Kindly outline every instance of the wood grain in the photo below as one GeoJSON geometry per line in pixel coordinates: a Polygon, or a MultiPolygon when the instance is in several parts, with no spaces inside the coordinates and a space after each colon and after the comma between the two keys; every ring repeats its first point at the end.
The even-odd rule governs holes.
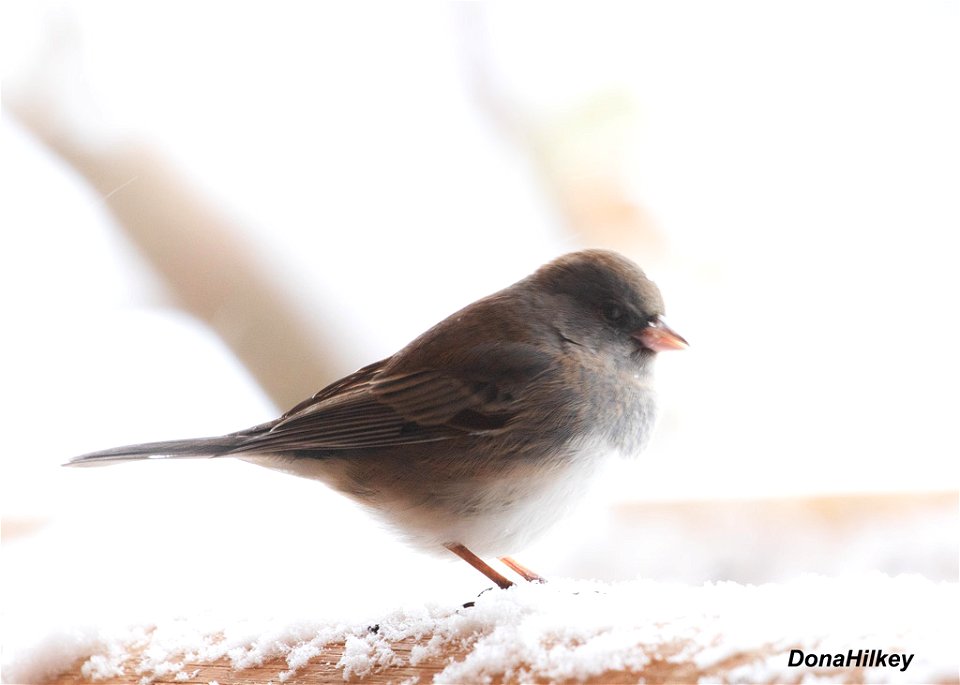
{"type": "MultiPolygon", "coordinates": [[[[415,665],[410,664],[411,649],[427,643],[429,635],[419,640],[409,639],[392,643],[391,647],[398,658],[396,664],[361,675],[346,676],[338,664],[343,654],[344,642],[333,643],[324,648],[321,654],[284,680],[282,674],[290,670],[284,658],[277,658],[257,666],[235,671],[226,659],[210,663],[185,663],[181,673],[152,678],[150,682],[160,685],[208,685],[214,681],[220,685],[247,685],[284,682],[290,685],[315,685],[323,683],[365,683],[371,685],[410,683],[428,683],[451,662],[463,660],[470,651],[472,644],[449,649],[442,654],[424,659],[415,665]]],[[[760,645],[734,653],[702,668],[684,655],[689,653],[683,643],[649,645],[650,662],[639,670],[611,670],[583,680],[552,680],[535,674],[518,677],[517,672],[489,674],[491,683],[585,683],[589,685],[614,685],[643,682],[649,685],[702,682],[799,683],[811,675],[811,670],[798,668],[794,678],[784,678],[782,670],[774,669],[766,679],[760,675],[771,661],[786,664],[790,647],[773,648],[769,645],[760,645]]],[[[863,668],[816,670],[816,676],[838,684],[868,682],[863,668]]],[[[111,685],[137,683],[143,675],[136,655],[125,664],[125,675],[95,682],[111,685]]],[[[50,681],[50,685],[77,685],[89,683],[80,673],[82,662],[78,661],[71,670],[50,681]]],[[[957,679],[948,680],[943,684],[958,683],[957,679]]]]}
{"type": "MultiPolygon", "coordinates": [[[[515,674],[498,673],[493,676],[492,683],[547,682],[597,684],[646,683],[653,685],[665,683],[693,683],[703,678],[725,681],[730,671],[777,656],[777,651],[763,647],[737,654],[702,669],[687,660],[674,660],[683,650],[683,644],[651,645],[651,651],[659,654],[644,669],[607,671],[584,681],[572,680],[551,681],[541,677],[519,679],[515,674]]],[[[470,651],[470,646],[447,651],[442,655],[428,658],[413,666],[409,664],[411,649],[418,644],[426,644],[428,636],[420,640],[409,639],[391,644],[392,648],[400,659],[398,664],[359,676],[344,677],[343,669],[337,665],[343,653],[344,643],[335,643],[327,646],[322,653],[284,681],[289,685],[314,685],[320,683],[366,683],[370,685],[409,682],[415,677],[419,683],[429,683],[449,662],[462,660],[470,651]]],[[[212,680],[222,685],[251,685],[279,681],[282,673],[290,669],[283,659],[275,659],[258,666],[235,671],[225,659],[212,663],[186,663],[182,670],[188,677],[173,674],[151,680],[158,685],[208,685],[212,680]]],[[[107,685],[118,685],[137,682],[141,676],[138,670],[138,658],[132,657],[125,666],[126,676],[95,681],[107,685]]],[[[864,681],[862,668],[821,672],[839,683],[858,683],[864,681]]],[[[77,685],[91,682],[80,675],[81,662],[77,661],[72,670],[51,681],[51,685],[77,685]]],[[[795,682],[799,682],[806,671],[799,671],[795,682]]],[[[785,663],[788,655],[785,650],[782,656],[785,663]]]]}

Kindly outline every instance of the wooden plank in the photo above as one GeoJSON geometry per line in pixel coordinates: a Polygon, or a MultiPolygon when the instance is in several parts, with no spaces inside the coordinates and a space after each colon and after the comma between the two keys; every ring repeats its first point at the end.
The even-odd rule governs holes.
{"type": "MultiPolygon", "coordinates": [[[[428,683],[451,662],[463,660],[473,646],[450,647],[441,655],[429,657],[414,665],[410,664],[411,650],[417,645],[424,645],[430,638],[426,636],[419,640],[409,639],[392,643],[391,647],[398,658],[395,664],[361,676],[355,675],[345,678],[342,667],[338,666],[344,650],[344,642],[330,644],[315,658],[284,680],[282,675],[290,670],[285,660],[278,658],[257,666],[235,671],[226,659],[210,663],[185,663],[181,672],[150,679],[158,685],[209,685],[212,681],[224,685],[248,685],[283,682],[289,685],[315,685],[323,683],[364,683],[370,685],[386,685],[392,683],[428,683]]],[[[687,646],[680,642],[667,645],[648,645],[649,653],[658,655],[641,669],[608,671],[583,680],[550,680],[541,676],[518,678],[515,674],[493,673],[491,683],[585,683],[589,685],[614,685],[643,682],[652,685],[667,683],[693,683],[703,680],[721,682],[760,682],[799,683],[812,674],[809,669],[796,669],[796,678],[784,678],[782,670],[776,669],[765,679],[750,678],[749,673],[762,673],[765,665],[771,661],[786,664],[790,647],[775,648],[765,644],[741,651],[701,668],[693,660],[682,658],[687,646]]],[[[868,683],[864,668],[829,668],[816,670],[816,676],[836,683],[868,683]]],[[[143,676],[135,655],[124,666],[126,676],[95,681],[107,685],[119,685],[136,682],[143,676]]],[[[79,685],[89,683],[79,672],[83,661],[78,661],[71,670],[48,682],[52,685],[79,685]]],[[[959,681],[947,679],[943,685],[959,681]]]]}

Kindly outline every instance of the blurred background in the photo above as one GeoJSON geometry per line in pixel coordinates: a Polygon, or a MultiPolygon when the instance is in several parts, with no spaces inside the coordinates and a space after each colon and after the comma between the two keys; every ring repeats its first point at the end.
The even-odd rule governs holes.
{"type": "Polygon", "coordinates": [[[661,356],[658,371],[664,418],[652,445],[640,461],[614,464],[592,500],[519,559],[548,576],[764,582],[804,573],[905,572],[958,579],[958,347],[956,242],[960,177],[960,4],[949,2],[450,4],[47,2],[6,1],[3,7],[2,219],[3,375],[2,527],[4,631],[118,614],[303,601],[326,603],[468,596],[487,582],[463,563],[410,551],[355,505],[324,487],[233,461],[144,463],[94,470],[61,469],[68,457],[112,445],[229,432],[270,419],[334,379],[390,353],[462,305],[511,283],[559,254],[586,246],[616,248],[640,263],[663,290],[671,325],[692,342],[688,352],[661,356]]]}

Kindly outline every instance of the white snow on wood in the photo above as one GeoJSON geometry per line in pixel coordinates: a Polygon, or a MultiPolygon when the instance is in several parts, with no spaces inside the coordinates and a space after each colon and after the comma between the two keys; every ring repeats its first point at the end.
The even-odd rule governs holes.
{"type": "Polygon", "coordinates": [[[226,659],[238,670],[279,659],[275,678],[282,683],[302,668],[328,644],[344,643],[340,667],[345,678],[456,651],[461,645],[470,647],[465,656],[450,662],[435,678],[438,683],[477,682],[504,674],[511,679],[581,680],[613,670],[638,671],[653,660],[692,663],[704,671],[738,655],[754,655],[727,674],[735,682],[809,679],[838,674],[838,670],[787,666],[790,648],[818,654],[877,649],[914,656],[907,670],[891,667],[867,669],[862,676],[868,682],[943,682],[957,679],[960,597],[956,582],[935,582],[916,575],[889,576],[875,573],[842,578],[811,576],[756,586],[725,582],[694,586],[642,580],[614,584],[561,580],[482,593],[470,609],[447,603],[415,605],[348,616],[341,607],[329,615],[290,615],[242,620],[209,614],[169,618],[152,625],[77,626],[65,628],[34,641],[7,641],[3,672],[5,682],[37,682],[84,659],[82,674],[91,680],[121,674],[149,679],[183,673],[188,664],[226,659]],[[396,642],[414,639],[418,644],[406,657],[392,648],[396,642]]]}

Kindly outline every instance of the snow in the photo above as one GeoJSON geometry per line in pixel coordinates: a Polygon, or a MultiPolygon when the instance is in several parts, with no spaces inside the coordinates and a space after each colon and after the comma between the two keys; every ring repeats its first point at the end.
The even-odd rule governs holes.
{"type": "Polygon", "coordinates": [[[36,642],[9,646],[4,655],[4,682],[38,682],[84,658],[82,674],[91,679],[119,676],[196,678],[196,663],[226,660],[238,671],[267,663],[276,681],[289,681],[329,645],[344,644],[337,668],[345,679],[403,665],[418,666],[466,648],[465,654],[442,663],[434,683],[483,682],[502,677],[515,680],[584,680],[612,670],[638,673],[653,661],[693,663],[705,682],[716,682],[719,668],[741,658],[724,677],[733,682],[816,680],[839,671],[787,667],[789,649],[819,652],[875,649],[916,655],[907,672],[888,667],[865,670],[862,678],[869,682],[937,682],[957,679],[960,597],[956,582],[935,582],[917,575],[891,576],[873,573],[839,578],[810,575],[779,583],[748,585],[730,582],[690,585],[639,579],[620,583],[561,580],[481,593],[469,609],[451,601],[412,603],[361,615],[346,610],[294,612],[258,618],[208,614],[173,616],[149,625],[79,625],[36,642]],[[394,647],[412,641],[416,645],[408,651],[394,647]]]}

